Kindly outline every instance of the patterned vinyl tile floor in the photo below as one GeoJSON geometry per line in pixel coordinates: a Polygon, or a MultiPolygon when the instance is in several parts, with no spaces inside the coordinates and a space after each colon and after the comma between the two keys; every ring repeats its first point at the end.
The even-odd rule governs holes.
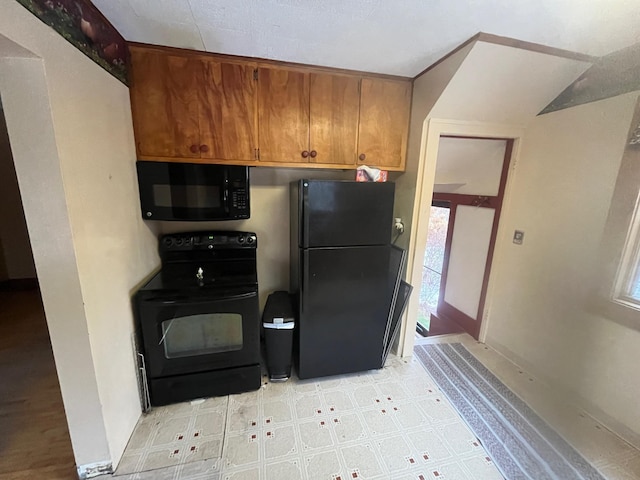
{"type": "Polygon", "coordinates": [[[303,381],[292,379],[284,383],[268,383],[266,376],[263,386],[257,391],[156,408],[141,418],[116,472],[117,478],[124,480],[269,479],[349,480],[358,479],[483,479],[490,480],[502,478],[479,442],[438,389],[417,360],[391,357],[383,370],[303,381]]]}
{"type": "MultiPolygon", "coordinates": [[[[141,418],[116,472],[116,480],[344,480],[367,479],[416,480],[496,480],[502,477],[480,443],[416,359],[390,357],[384,369],[364,373],[301,381],[294,378],[284,383],[269,383],[267,377],[258,391],[155,408],[141,418]]],[[[585,412],[555,396],[553,389],[492,349],[464,334],[417,339],[417,343],[460,342],[504,383],[543,418],[609,480],[640,480],[640,451],[617,436],[585,412]]]]}

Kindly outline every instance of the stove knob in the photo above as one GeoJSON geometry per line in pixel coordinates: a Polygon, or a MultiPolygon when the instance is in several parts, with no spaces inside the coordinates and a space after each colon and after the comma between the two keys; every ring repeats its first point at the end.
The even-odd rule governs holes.
{"type": "Polygon", "coordinates": [[[238,243],[242,244],[243,242],[244,244],[245,238],[244,236],[243,236],[239,236],[238,239],[238,243]]]}
{"type": "Polygon", "coordinates": [[[163,240],[163,245],[167,248],[171,248],[171,247],[173,244],[173,238],[169,237],[165,237],[163,240]]]}
{"type": "Polygon", "coordinates": [[[253,236],[249,236],[247,239],[247,243],[249,244],[253,244],[255,241],[255,237],[253,236]]]}
{"type": "Polygon", "coordinates": [[[215,247],[211,244],[210,244],[206,247],[209,249],[213,249],[215,247]]]}

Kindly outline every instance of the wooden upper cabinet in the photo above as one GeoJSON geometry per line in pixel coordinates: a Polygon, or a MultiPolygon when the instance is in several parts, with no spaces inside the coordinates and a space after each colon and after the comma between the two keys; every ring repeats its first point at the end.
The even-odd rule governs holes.
{"type": "Polygon", "coordinates": [[[220,61],[212,58],[189,55],[180,56],[154,50],[131,47],[132,77],[131,96],[134,127],[138,156],[144,159],[182,159],[255,160],[257,144],[257,119],[256,84],[254,77],[255,64],[220,61]]]}
{"type": "Polygon", "coordinates": [[[404,170],[411,99],[411,83],[407,81],[402,81],[368,78],[363,78],[361,88],[360,118],[358,136],[358,164],[398,170],[404,170]]]}
{"type": "Polygon", "coordinates": [[[360,103],[360,78],[354,76],[336,75],[320,73],[310,73],[310,136],[309,140],[310,162],[328,164],[354,165],[356,157],[359,107],[360,103]]]}
{"type": "Polygon", "coordinates": [[[190,57],[168,55],[145,50],[141,51],[131,48],[132,75],[131,98],[135,138],[139,156],[182,157],[200,157],[199,149],[192,147],[200,145],[200,136],[198,116],[198,75],[199,63],[190,57]]]}
{"type": "Polygon", "coordinates": [[[254,77],[255,64],[226,63],[204,58],[201,62],[202,68],[202,87],[199,91],[199,121],[201,147],[201,158],[229,160],[255,160],[257,144],[257,110],[256,81],[254,77]]]}
{"type": "Polygon", "coordinates": [[[309,82],[308,75],[299,71],[276,68],[269,68],[263,67],[258,69],[258,116],[260,152],[260,161],[267,162],[292,163],[307,163],[309,156],[308,146],[309,132],[309,82]]]}
{"type": "Polygon", "coordinates": [[[226,162],[246,165],[299,166],[354,169],[362,164],[395,171],[404,170],[412,86],[410,80],[323,68],[281,64],[275,62],[141,45],[131,45],[131,99],[134,129],[138,158],[144,160],[222,163],[226,162]]]}
{"type": "Polygon", "coordinates": [[[267,68],[260,68],[258,77],[260,162],[337,164],[342,165],[355,165],[359,103],[359,77],[326,73],[305,72],[293,69],[267,68]]]}

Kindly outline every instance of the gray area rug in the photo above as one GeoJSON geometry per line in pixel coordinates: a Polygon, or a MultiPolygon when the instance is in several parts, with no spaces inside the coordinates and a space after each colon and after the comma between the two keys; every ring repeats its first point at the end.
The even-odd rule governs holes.
{"type": "Polygon", "coordinates": [[[539,480],[547,479],[554,480],[604,480],[603,476],[531,409],[459,343],[415,346],[414,351],[429,373],[481,442],[504,477],[508,480],[524,479],[539,480]]]}

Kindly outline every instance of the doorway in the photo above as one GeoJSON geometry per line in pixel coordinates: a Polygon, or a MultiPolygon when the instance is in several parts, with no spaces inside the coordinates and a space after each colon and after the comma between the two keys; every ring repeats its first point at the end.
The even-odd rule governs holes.
{"type": "Polygon", "coordinates": [[[427,336],[466,332],[478,339],[482,321],[491,266],[513,144],[512,139],[478,138],[444,135],[440,137],[433,194],[425,250],[420,301],[416,330],[420,335],[427,336]]]}
{"type": "Polygon", "coordinates": [[[74,475],[75,463],[50,340],[38,285],[34,263],[3,110],[0,101],[0,201],[3,206],[0,215],[0,376],[0,430],[4,434],[0,444],[0,455],[4,460],[0,466],[0,477],[15,478],[21,477],[70,478],[74,475]]]}

